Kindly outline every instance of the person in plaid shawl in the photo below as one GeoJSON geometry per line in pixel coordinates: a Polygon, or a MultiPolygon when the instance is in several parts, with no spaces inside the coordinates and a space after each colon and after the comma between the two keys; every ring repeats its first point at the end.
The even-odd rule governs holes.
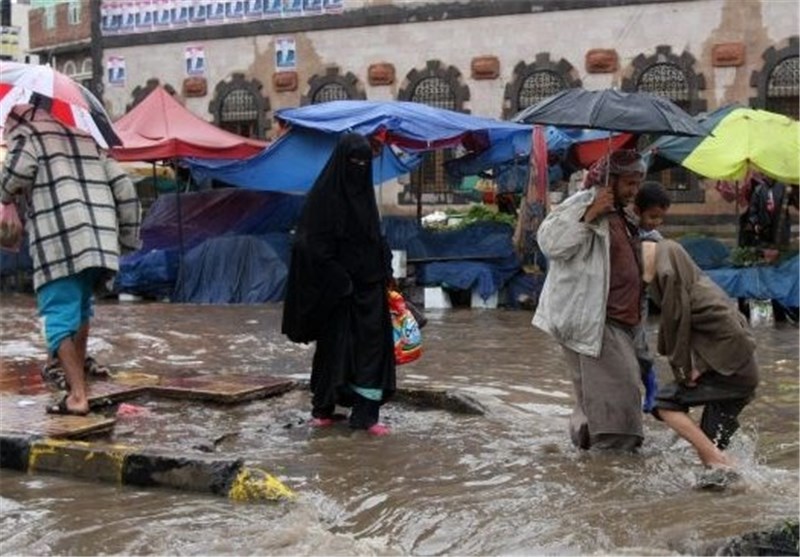
{"type": "Polygon", "coordinates": [[[6,140],[10,146],[0,178],[0,202],[7,205],[20,195],[27,199],[26,228],[33,265],[33,282],[49,355],[58,357],[64,368],[68,392],[58,404],[46,409],[50,413],[85,415],[89,412],[84,366],[90,318],[93,314],[92,293],[96,286],[110,279],[119,268],[119,258],[122,251],[138,249],[141,208],[132,182],[115,161],[102,152],[90,135],[60,123],[44,109],[29,105],[18,105],[11,110],[6,123],[6,140]]]}

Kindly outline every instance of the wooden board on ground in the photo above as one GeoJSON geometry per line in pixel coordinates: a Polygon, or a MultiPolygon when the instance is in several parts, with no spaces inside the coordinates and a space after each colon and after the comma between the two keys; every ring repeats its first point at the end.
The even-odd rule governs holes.
{"type": "Polygon", "coordinates": [[[150,387],[146,386],[133,386],[126,384],[121,384],[112,380],[95,380],[89,382],[88,386],[89,390],[88,394],[90,407],[94,409],[112,405],[116,403],[133,399],[149,392],[150,387]]]}
{"type": "Polygon", "coordinates": [[[0,432],[28,435],[61,438],[79,438],[111,430],[115,423],[115,419],[106,417],[100,414],[92,413],[86,416],[56,415],[47,414],[45,410],[46,406],[55,403],[52,396],[42,396],[30,397],[3,395],[0,399],[0,432]]]}
{"type": "Polygon", "coordinates": [[[223,377],[211,376],[200,377],[196,376],[188,377],[164,377],[158,385],[150,386],[149,391],[152,396],[165,396],[173,398],[187,399],[226,403],[234,403],[261,398],[266,398],[284,393],[294,388],[295,384],[292,380],[283,378],[258,376],[227,375],[223,377]]]}

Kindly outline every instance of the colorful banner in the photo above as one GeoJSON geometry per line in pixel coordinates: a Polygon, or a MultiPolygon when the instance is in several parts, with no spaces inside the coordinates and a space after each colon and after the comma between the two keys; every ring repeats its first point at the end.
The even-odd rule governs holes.
{"type": "Polygon", "coordinates": [[[139,33],[203,25],[230,24],[261,19],[319,16],[342,13],[345,0],[103,0],[101,6],[101,32],[105,35],[139,33]]]}

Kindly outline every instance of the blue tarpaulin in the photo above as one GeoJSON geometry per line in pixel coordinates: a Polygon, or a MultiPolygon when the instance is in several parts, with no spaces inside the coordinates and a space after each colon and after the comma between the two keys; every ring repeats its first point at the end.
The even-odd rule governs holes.
{"type": "Polygon", "coordinates": [[[259,303],[283,300],[288,272],[287,263],[265,238],[249,235],[212,237],[190,250],[185,256],[175,289],[175,301],[184,302],[218,304],[259,303]]]}
{"type": "Polygon", "coordinates": [[[432,231],[422,228],[414,221],[409,219],[387,218],[384,222],[385,233],[391,249],[406,249],[408,261],[415,265],[416,283],[424,285],[441,285],[464,290],[476,290],[483,299],[487,299],[506,285],[510,279],[521,272],[521,266],[513,248],[511,239],[513,231],[509,226],[496,223],[477,223],[461,229],[432,231]]]}
{"type": "Polygon", "coordinates": [[[277,111],[276,117],[289,125],[289,131],[259,155],[243,161],[229,162],[188,159],[194,177],[201,181],[211,178],[244,188],[290,192],[305,192],[311,187],[333,151],[340,133],[354,132],[373,137],[384,145],[373,163],[374,182],[378,184],[414,169],[422,160],[420,153],[438,149],[460,146],[471,152],[480,152],[492,147],[504,152],[517,150],[514,146],[531,133],[531,126],[478,117],[410,102],[336,101],[277,111]]]}
{"type": "MultiPolygon", "coordinates": [[[[214,256],[213,251],[231,248],[224,242],[208,244],[188,258],[193,249],[215,238],[248,235],[260,238],[279,256],[280,262],[275,261],[275,266],[284,266],[288,261],[289,234],[299,216],[304,197],[272,192],[261,192],[233,189],[224,189],[180,195],[180,211],[177,195],[163,195],[158,198],[144,220],[141,232],[143,246],[140,250],[122,257],[116,286],[119,291],[141,295],[158,297],[173,296],[180,266],[181,236],[183,241],[184,265],[184,280],[181,294],[183,301],[207,302],[211,297],[222,300],[225,289],[235,292],[234,285],[243,283],[240,277],[229,277],[227,284],[214,285],[217,290],[212,293],[191,288],[189,271],[195,272],[199,267],[208,277],[216,272],[223,273],[226,269],[208,270],[212,260],[226,266],[223,256],[214,256]],[[210,263],[197,264],[207,257],[210,263]]],[[[265,248],[241,242],[245,247],[236,248],[241,252],[247,247],[263,261],[265,248]]],[[[273,272],[262,267],[262,273],[273,272]]]]}
{"type": "Polygon", "coordinates": [[[800,271],[799,256],[796,256],[776,266],[760,266],[741,268],[726,268],[710,269],[706,271],[710,278],[716,283],[732,298],[772,299],[787,307],[798,307],[800,303],[800,291],[798,284],[800,277],[800,271]]]}

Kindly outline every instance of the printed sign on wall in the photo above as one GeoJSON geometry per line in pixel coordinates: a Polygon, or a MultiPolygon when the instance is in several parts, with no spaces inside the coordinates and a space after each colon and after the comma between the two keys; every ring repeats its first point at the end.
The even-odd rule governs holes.
{"type": "Polygon", "coordinates": [[[126,71],[125,58],[120,56],[109,56],[107,64],[107,74],[109,83],[114,86],[124,86],[126,79],[126,71]]]}
{"type": "Polygon", "coordinates": [[[275,39],[275,53],[276,57],[275,64],[277,70],[294,70],[297,64],[296,55],[296,45],[294,37],[279,37],[275,39]]]}
{"type": "Polygon", "coordinates": [[[185,62],[186,74],[189,76],[203,76],[205,73],[206,64],[204,50],[204,46],[195,45],[185,47],[185,62]]]}

